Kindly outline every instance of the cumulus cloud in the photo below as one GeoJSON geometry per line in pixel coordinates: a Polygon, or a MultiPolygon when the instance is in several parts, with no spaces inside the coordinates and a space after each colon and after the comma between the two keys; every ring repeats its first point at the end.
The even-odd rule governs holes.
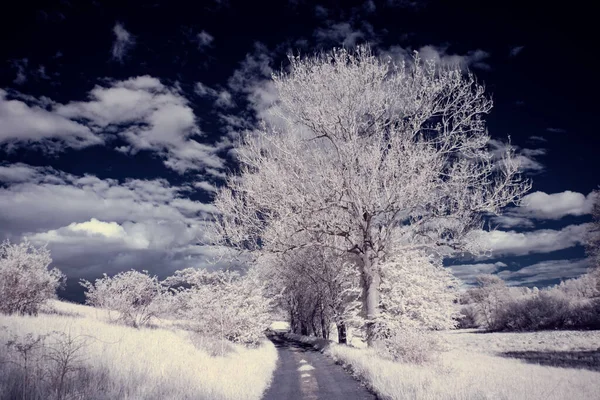
{"type": "Polygon", "coordinates": [[[520,269],[515,271],[505,270],[498,273],[499,276],[506,281],[508,285],[531,285],[551,280],[561,279],[564,280],[577,277],[585,273],[590,265],[589,259],[576,259],[574,260],[549,260],[540,262],[520,269]]]}
{"type": "Polygon", "coordinates": [[[141,267],[146,269],[157,268],[172,272],[181,266],[193,266],[206,265],[208,251],[201,246],[206,228],[205,216],[209,213],[215,211],[212,205],[192,200],[188,197],[195,190],[190,186],[172,186],[164,179],[146,180],[131,179],[121,182],[111,179],[100,179],[94,176],[76,176],[44,167],[35,167],[24,164],[0,166],[0,237],[18,241],[25,236],[37,244],[48,243],[56,265],[69,275],[113,273],[122,269],[141,267]],[[115,264],[117,258],[124,262],[115,264]],[[131,261],[128,266],[123,260],[131,261]]]}
{"type": "Polygon", "coordinates": [[[518,256],[536,253],[547,253],[572,247],[584,243],[584,239],[592,224],[588,223],[577,225],[570,225],[560,230],[544,229],[525,232],[507,231],[479,231],[476,234],[485,249],[490,249],[492,256],[518,256]]]}
{"type": "Polygon", "coordinates": [[[45,109],[38,105],[29,105],[23,101],[7,98],[7,92],[0,89],[0,138],[0,144],[15,143],[25,144],[38,141],[49,149],[55,149],[62,145],[74,148],[81,148],[104,143],[102,138],[98,137],[87,127],[66,117],[45,109]]]}
{"type": "Polygon", "coordinates": [[[503,227],[533,227],[533,219],[542,220],[558,220],[566,216],[580,216],[590,214],[592,211],[595,193],[591,191],[587,196],[581,193],[570,191],[566,191],[552,194],[548,194],[540,191],[536,191],[527,195],[522,198],[519,206],[511,208],[506,211],[505,215],[493,218],[493,221],[503,227]]]}
{"type": "Polygon", "coordinates": [[[192,137],[201,135],[194,113],[187,100],[176,87],[167,87],[154,77],[141,76],[122,81],[113,82],[108,86],[97,86],[89,92],[89,101],[73,102],[55,107],[55,112],[62,117],[73,119],[82,120],[96,132],[102,134],[114,132],[129,144],[119,150],[133,154],[142,150],[155,152],[165,159],[164,165],[180,173],[209,167],[219,169],[223,167],[224,162],[216,153],[220,150],[213,146],[201,143],[192,137]]]}
{"type": "Polygon", "coordinates": [[[569,215],[578,216],[590,214],[592,210],[594,201],[594,192],[590,192],[586,197],[584,194],[567,190],[563,192],[549,194],[539,191],[527,195],[522,198],[520,207],[516,208],[515,212],[520,215],[538,219],[551,219],[555,220],[569,215]]]}
{"type": "Polygon", "coordinates": [[[125,29],[122,23],[117,22],[113,28],[113,32],[115,36],[115,40],[113,44],[111,52],[113,59],[122,63],[128,52],[132,49],[135,44],[135,40],[133,36],[125,29]]]}

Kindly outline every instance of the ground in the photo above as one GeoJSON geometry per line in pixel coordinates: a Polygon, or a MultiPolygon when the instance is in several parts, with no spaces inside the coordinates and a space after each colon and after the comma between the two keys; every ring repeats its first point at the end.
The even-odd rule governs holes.
{"type": "Polygon", "coordinates": [[[377,397],[371,393],[361,384],[347,373],[329,357],[314,349],[312,345],[286,340],[281,334],[272,335],[271,339],[278,350],[278,361],[271,385],[265,394],[263,400],[314,400],[318,399],[337,400],[373,400],[377,397]]]}

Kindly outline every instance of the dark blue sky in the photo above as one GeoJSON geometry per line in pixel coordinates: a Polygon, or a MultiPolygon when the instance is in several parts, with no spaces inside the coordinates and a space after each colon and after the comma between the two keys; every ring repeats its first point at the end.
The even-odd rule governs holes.
{"type": "Polygon", "coordinates": [[[497,272],[511,283],[541,286],[581,274],[588,265],[580,244],[590,219],[591,191],[598,187],[600,137],[595,131],[599,85],[592,60],[594,20],[591,6],[509,1],[495,2],[376,0],[348,1],[204,1],[193,2],[131,1],[93,1],[23,2],[2,5],[0,64],[0,237],[17,241],[25,237],[37,243],[48,242],[56,263],[72,280],[131,268],[146,269],[164,276],[182,267],[203,265],[211,253],[198,244],[202,238],[202,217],[210,208],[211,193],[232,166],[226,154],[236,133],[252,126],[274,97],[267,80],[271,71],[286,67],[285,54],[291,50],[306,54],[341,44],[350,47],[368,41],[378,53],[402,60],[418,49],[422,56],[443,63],[458,63],[474,72],[492,96],[496,105],[486,121],[499,149],[510,134],[534,183],[526,206],[509,210],[509,218],[495,220],[501,230],[489,238],[495,254],[491,259],[460,261],[454,263],[476,263],[476,267],[455,266],[456,273],[468,281],[477,272],[497,272]]]}

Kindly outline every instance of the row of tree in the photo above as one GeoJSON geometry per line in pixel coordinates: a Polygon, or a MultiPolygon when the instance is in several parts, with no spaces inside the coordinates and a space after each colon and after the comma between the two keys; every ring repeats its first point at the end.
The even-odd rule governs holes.
{"type": "Polygon", "coordinates": [[[482,275],[477,278],[476,285],[465,292],[461,297],[460,301],[462,305],[461,312],[460,326],[466,328],[481,328],[493,331],[530,331],[550,329],[600,329],[600,268],[593,268],[587,273],[577,278],[564,281],[557,285],[539,290],[536,286],[532,289],[524,287],[508,287],[502,279],[495,275],[482,275]]]}
{"type": "MultiPolygon", "coordinates": [[[[113,276],[106,275],[92,282],[82,279],[81,284],[85,289],[86,301],[89,305],[107,310],[111,321],[139,328],[151,324],[155,318],[178,318],[188,321],[187,327],[205,336],[255,346],[264,336],[265,329],[270,325],[273,302],[264,295],[265,285],[253,271],[243,276],[235,272],[220,271],[210,272],[204,269],[190,269],[179,271],[162,281],[145,271],[141,272],[135,270],[120,272],[113,276]]],[[[26,241],[15,245],[5,240],[0,246],[0,312],[7,314],[22,314],[36,315],[48,300],[56,297],[56,292],[67,280],[57,268],[49,268],[52,261],[49,250],[45,247],[37,247],[26,241]]]]}

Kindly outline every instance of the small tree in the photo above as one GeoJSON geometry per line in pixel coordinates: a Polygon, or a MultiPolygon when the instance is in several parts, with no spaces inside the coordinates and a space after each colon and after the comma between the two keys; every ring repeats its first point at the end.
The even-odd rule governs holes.
{"type": "Polygon", "coordinates": [[[442,266],[441,261],[429,257],[421,252],[408,252],[394,258],[382,266],[382,278],[380,307],[381,311],[380,324],[393,329],[400,327],[404,329],[435,330],[452,329],[456,327],[459,314],[455,304],[459,298],[459,291],[460,281],[452,275],[450,271],[442,266]]]}
{"type": "Polygon", "coordinates": [[[56,268],[48,269],[52,261],[49,249],[45,247],[36,247],[27,241],[17,244],[12,244],[7,240],[0,245],[0,312],[10,314],[14,313],[36,315],[43,304],[48,300],[56,297],[56,291],[66,280],[65,276],[56,268]]]}
{"type": "Polygon", "coordinates": [[[118,312],[117,321],[130,325],[136,328],[148,324],[153,317],[157,317],[161,313],[169,294],[167,288],[160,282],[156,276],[150,276],[147,271],[139,272],[131,269],[131,271],[121,272],[112,277],[104,274],[103,278],[98,279],[93,283],[82,279],[80,284],[86,289],[86,304],[118,312]]]}
{"type": "Polygon", "coordinates": [[[211,273],[204,270],[188,269],[177,271],[175,276],[166,280],[172,284],[184,284],[188,288],[182,287],[178,288],[176,297],[180,315],[194,322],[195,329],[202,334],[247,345],[257,345],[264,336],[264,332],[270,323],[271,301],[264,296],[264,284],[252,270],[242,277],[238,273],[221,271],[211,273]]]}
{"type": "Polygon", "coordinates": [[[467,293],[475,304],[480,316],[482,317],[484,326],[489,329],[495,326],[495,320],[502,308],[510,299],[510,293],[504,281],[496,275],[488,274],[476,276],[476,287],[469,289],[467,293]]]}

